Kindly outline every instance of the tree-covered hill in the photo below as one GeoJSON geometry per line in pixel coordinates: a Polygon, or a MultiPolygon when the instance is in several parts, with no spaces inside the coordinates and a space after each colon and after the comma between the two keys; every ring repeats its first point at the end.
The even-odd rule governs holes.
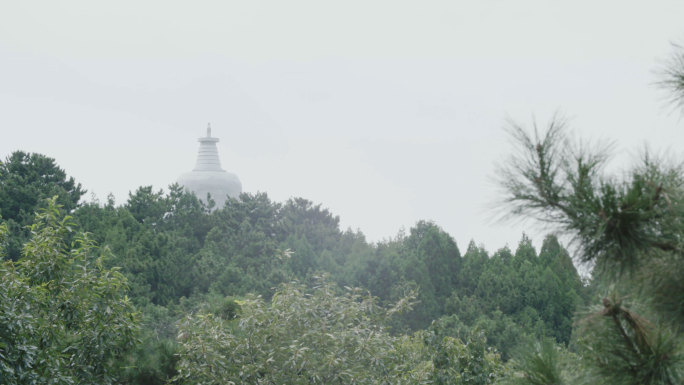
{"type": "MultiPolygon", "coordinates": [[[[567,252],[554,236],[548,236],[538,254],[525,235],[514,252],[505,247],[490,255],[483,247],[471,242],[463,255],[451,236],[433,222],[420,221],[406,233],[384,242],[368,243],[361,232],[339,229],[339,218],[320,205],[301,198],[294,198],[282,203],[271,201],[265,193],[243,194],[237,199],[230,199],[224,207],[212,211],[194,196],[171,184],[167,191],[156,191],[147,186],[130,193],[127,201],[117,205],[111,197],[105,202],[82,202],[76,205],[73,189],[57,187],[76,185],[52,160],[41,155],[17,153],[8,158],[7,165],[18,159],[42,159],[59,173],[56,179],[35,177],[47,170],[40,164],[28,163],[20,168],[5,167],[2,182],[9,190],[16,180],[34,179],[36,197],[55,195],[58,202],[67,201],[59,210],[73,217],[75,229],[88,233],[103,254],[107,248],[106,268],[116,268],[126,277],[131,299],[145,317],[142,340],[157,347],[130,354],[145,355],[148,350],[167,357],[166,370],[144,376],[135,370],[126,372],[133,378],[167,377],[175,373],[170,358],[178,345],[175,339],[176,321],[200,308],[202,303],[223,303],[219,298],[258,295],[268,301],[282,284],[295,281],[315,286],[316,277],[326,273],[341,296],[347,287],[361,287],[378,300],[379,306],[389,306],[414,293],[413,310],[387,319],[387,331],[395,335],[427,329],[441,337],[457,337],[465,340],[476,333],[482,333],[488,345],[497,349],[506,360],[518,344],[530,337],[550,337],[565,345],[570,340],[573,314],[577,306],[587,301],[587,294],[567,252]]],[[[9,217],[7,243],[12,251],[28,237],[25,230],[18,229],[9,217]]],[[[39,200],[18,199],[25,202],[21,211],[38,210],[47,203],[39,200]]],[[[159,358],[138,357],[149,366],[160,366],[159,358]]],[[[65,233],[65,242],[71,242],[75,234],[65,233]]],[[[6,258],[17,259],[16,255],[6,254],[6,258]]],[[[17,204],[5,201],[3,207],[17,204]]]]}

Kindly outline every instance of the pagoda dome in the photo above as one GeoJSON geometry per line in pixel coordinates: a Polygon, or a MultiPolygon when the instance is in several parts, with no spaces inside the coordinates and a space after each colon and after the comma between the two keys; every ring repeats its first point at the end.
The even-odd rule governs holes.
{"type": "Polygon", "coordinates": [[[206,204],[207,202],[208,193],[216,204],[215,209],[223,207],[228,197],[234,198],[238,198],[242,190],[242,185],[237,175],[226,171],[221,168],[218,152],[216,144],[220,139],[211,136],[211,127],[207,126],[207,136],[197,139],[200,143],[196,164],[193,170],[183,174],[178,178],[177,183],[184,187],[185,191],[193,193],[206,204]]]}

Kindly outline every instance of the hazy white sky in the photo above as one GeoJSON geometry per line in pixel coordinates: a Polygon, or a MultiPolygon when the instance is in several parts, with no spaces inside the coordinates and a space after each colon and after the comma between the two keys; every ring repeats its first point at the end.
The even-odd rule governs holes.
{"type": "Polygon", "coordinates": [[[340,216],[343,227],[359,228],[373,241],[393,236],[421,219],[433,220],[455,237],[462,251],[471,238],[493,250],[508,244],[515,248],[523,230],[533,235],[538,246],[540,235],[522,225],[492,223],[487,208],[497,195],[492,179],[496,163],[503,161],[510,148],[502,128],[507,118],[529,125],[534,115],[540,124],[561,110],[580,137],[617,139],[617,162],[623,162],[647,142],[653,147],[681,154],[684,132],[681,114],[665,104],[665,95],[654,86],[655,72],[671,52],[671,43],[684,41],[684,1],[509,1],[499,0],[445,1],[287,1],[18,1],[0,0],[0,159],[19,149],[48,155],[102,201],[110,191],[123,204],[129,192],[144,184],[164,188],[193,167],[199,138],[211,121],[224,168],[239,175],[247,192],[265,191],[277,202],[297,195],[321,204],[340,216]]]}

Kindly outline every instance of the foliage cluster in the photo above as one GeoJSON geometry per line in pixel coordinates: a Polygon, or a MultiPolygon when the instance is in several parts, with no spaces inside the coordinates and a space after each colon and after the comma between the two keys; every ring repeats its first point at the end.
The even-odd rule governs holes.
{"type": "MultiPolygon", "coordinates": [[[[124,294],[126,280],[117,270],[104,268],[103,256],[98,256],[93,243],[86,234],[75,235],[72,245],[63,242],[72,227],[71,218],[60,216],[56,198],[51,198],[46,209],[39,212],[30,228],[31,237],[22,250],[23,257],[16,262],[6,261],[0,267],[0,369],[0,379],[6,384],[52,383],[57,384],[90,383],[106,384],[115,382],[119,370],[118,364],[127,351],[135,345],[138,326],[138,318],[131,303],[124,294]]],[[[0,239],[7,235],[7,225],[3,222],[0,226],[0,239]]]]}
{"type": "Polygon", "coordinates": [[[411,302],[410,296],[389,308],[380,307],[376,299],[360,289],[347,288],[340,296],[337,286],[324,277],[317,277],[313,289],[297,283],[287,283],[280,286],[268,304],[260,297],[250,296],[240,303],[242,310],[240,318],[231,320],[203,311],[185,316],[179,327],[180,355],[178,374],[172,381],[181,384],[277,384],[492,384],[502,370],[501,360],[474,339],[466,343],[451,337],[438,338],[433,334],[424,331],[411,335],[392,336],[384,325],[387,318],[405,309],[411,302]]]}
{"type": "Polygon", "coordinates": [[[47,198],[57,197],[57,202],[68,211],[75,209],[85,191],[76,183],[72,177],[67,178],[65,171],[57,166],[54,159],[40,154],[15,151],[4,162],[0,161],[0,217],[5,221],[9,234],[5,248],[5,256],[16,261],[21,255],[21,249],[23,245],[29,238],[29,232],[28,228],[33,222],[36,209],[43,207],[47,198]]]}

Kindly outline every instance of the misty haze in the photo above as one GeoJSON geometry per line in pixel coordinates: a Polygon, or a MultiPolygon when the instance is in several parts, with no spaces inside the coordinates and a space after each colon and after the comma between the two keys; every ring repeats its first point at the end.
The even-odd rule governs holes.
{"type": "Polygon", "coordinates": [[[684,129],[684,5],[681,1],[625,2],[471,1],[238,1],[228,0],[114,2],[24,0],[0,5],[0,384],[657,384],[684,383],[684,129]]]}

